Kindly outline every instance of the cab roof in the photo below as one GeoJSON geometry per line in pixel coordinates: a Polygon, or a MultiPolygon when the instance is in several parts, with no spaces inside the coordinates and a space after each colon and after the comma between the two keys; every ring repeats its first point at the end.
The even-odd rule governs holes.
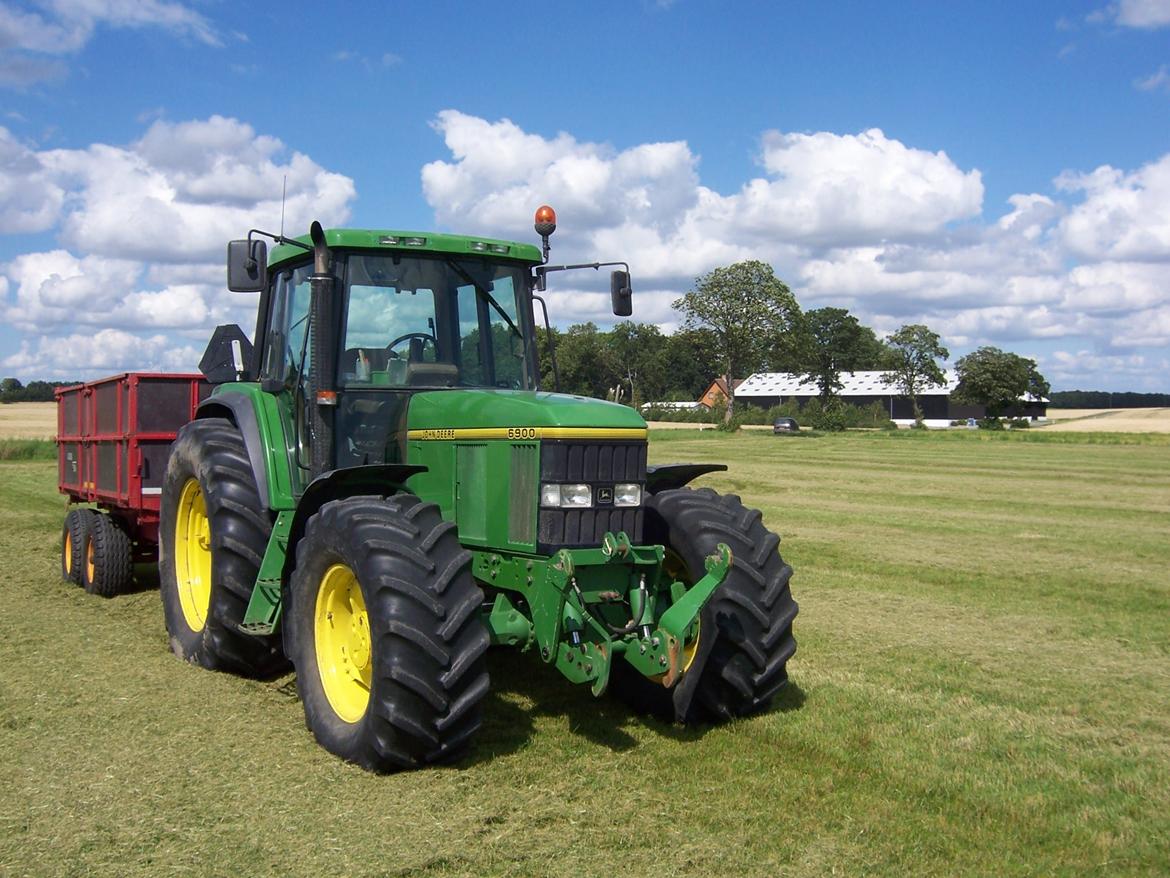
{"type": "MultiPolygon", "coordinates": [[[[534,264],[542,262],[541,250],[534,245],[485,237],[456,235],[428,232],[391,230],[343,229],[326,229],[325,235],[326,242],[331,249],[361,249],[394,252],[409,251],[482,256],[516,260],[534,264]]],[[[269,267],[273,268],[294,258],[308,256],[311,251],[289,244],[279,244],[269,252],[269,267]]],[[[312,247],[309,235],[303,235],[294,239],[312,247]]]]}

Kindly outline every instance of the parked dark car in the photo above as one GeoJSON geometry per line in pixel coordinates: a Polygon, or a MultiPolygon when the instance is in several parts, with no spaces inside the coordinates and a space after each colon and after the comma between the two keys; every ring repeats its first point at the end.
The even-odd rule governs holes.
{"type": "Polygon", "coordinates": [[[791,433],[798,432],[800,428],[796,420],[790,417],[782,417],[775,420],[773,427],[774,434],[785,433],[791,433]]]}

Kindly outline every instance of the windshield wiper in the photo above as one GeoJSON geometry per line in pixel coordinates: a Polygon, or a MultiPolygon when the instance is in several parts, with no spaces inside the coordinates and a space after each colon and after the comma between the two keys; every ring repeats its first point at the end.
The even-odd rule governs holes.
{"type": "Polygon", "coordinates": [[[482,285],[468,272],[460,265],[452,259],[448,257],[443,260],[465,281],[473,286],[479,296],[485,299],[505,321],[514,335],[523,338],[522,334],[513,321],[487,289],[482,285]]]}

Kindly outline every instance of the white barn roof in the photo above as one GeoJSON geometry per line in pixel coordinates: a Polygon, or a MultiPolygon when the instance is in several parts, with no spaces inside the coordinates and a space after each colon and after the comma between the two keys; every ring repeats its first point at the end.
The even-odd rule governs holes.
{"type": "MultiPolygon", "coordinates": [[[[820,395],[819,387],[814,383],[794,373],[754,373],[735,389],[735,396],[739,398],[814,397],[820,395]]],[[[902,396],[897,384],[887,385],[881,380],[883,375],[892,374],[878,370],[839,373],[843,387],[837,392],[840,397],[902,396]]],[[[919,392],[919,396],[948,396],[958,387],[958,379],[956,371],[946,370],[944,384],[925,387],[919,392]]],[[[1048,402],[1043,398],[1038,400],[1029,393],[1024,398],[1028,401],[1048,402]]]]}
{"type": "MultiPolygon", "coordinates": [[[[793,373],[756,373],[747,378],[735,391],[736,398],[765,397],[819,397],[820,391],[816,384],[793,373]]],[[[840,397],[900,395],[897,386],[884,384],[881,379],[886,372],[874,370],[840,373],[840,380],[844,386],[837,392],[840,397]]],[[[919,395],[949,395],[958,385],[957,373],[947,370],[945,385],[924,388],[919,395]]]]}

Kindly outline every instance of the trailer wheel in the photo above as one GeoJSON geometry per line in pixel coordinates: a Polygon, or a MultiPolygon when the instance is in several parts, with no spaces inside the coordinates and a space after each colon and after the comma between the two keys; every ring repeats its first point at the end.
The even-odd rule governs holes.
{"type": "Polygon", "coordinates": [[[97,513],[87,508],[71,508],[66,515],[62,532],[62,542],[61,565],[62,577],[66,582],[80,586],[82,582],[82,574],[88,537],[97,513]]]}
{"type": "Polygon", "coordinates": [[[133,579],[131,545],[129,536],[109,514],[94,514],[84,546],[84,558],[81,566],[82,584],[87,593],[105,597],[112,597],[124,591],[133,579]]]}
{"type": "Polygon", "coordinates": [[[787,681],[786,663],[797,649],[791,628],[798,609],[788,586],[792,571],[778,553],[779,537],[764,527],[760,511],[747,509],[736,495],[723,496],[709,489],[681,488],[661,491],[646,500],[645,542],[663,544],[667,550],[668,571],[671,560],[685,569],[683,581],[694,583],[705,574],[704,560],[722,541],[732,549],[733,563],[723,584],[700,614],[696,640],[687,646],[692,667],[671,691],[642,676],[624,662],[615,663],[614,694],[636,709],[686,722],[729,719],[763,710],[787,681]]]}
{"type": "Polygon", "coordinates": [[[257,637],[240,631],[272,526],[260,499],[241,432],[226,419],[203,419],[188,423],[179,431],[169,456],[162,491],[159,550],[160,591],[172,650],[181,658],[206,668],[259,677],[270,676],[286,666],[277,636],[257,637]]]}
{"type": "Polygon", "coordinates": [[[387,772],[454,760],[466,750],[481,724],[481,702],[490,687],[485,658],[489,638],[479,616],[483,595],[470,573],[471,556],[458,542],[454,525],[442,519],[437,508],[408,493],[385,498],[362,496],[329,502],[308,520],[297,554],[286,625],[307,725],[322,746],[344,759],[374,771],[387,772]]]}

